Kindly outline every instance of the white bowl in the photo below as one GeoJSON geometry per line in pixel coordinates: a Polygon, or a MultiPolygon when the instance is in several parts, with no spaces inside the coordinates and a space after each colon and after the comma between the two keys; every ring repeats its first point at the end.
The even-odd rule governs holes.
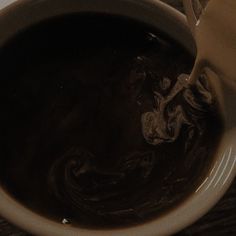
{"type": "MultiPolygon", "coordinates": [[[[138,226],[111,230],[98,230],[84,229],[77,227],[66,226],[42,217],[31,211],[20,204],[9,195],[0,187],[0,214],[8,220],[23,229],[35,235],[56,236],[112,236],[152,236],[169,235],[174,233],[191,224],[208,211],[222,196],[231,184],[236,173],[235,159],[236,149],[236,134],[234,129],[236,122],[236,114],[234,110],[236,99],[236,93],[230,90],[230,86],[221,83],[215,75],[211,75],[213,79],[212,83],[216,90],[223,110],[226,124],[226,130],[218,149],[215,159],[214,164],[207,177],[198,188],[188,199],[172,210],[164,215],[149,222],[138,226]]],[[[0,0],[0,46],[17,31],[48,17],[75,12],[99,12],[115,14],[132,17],[152,25],[166,33],[186,47],[190,52],[194,54],[195,50],[194,44],[184,15],[167,5],[157,0],[36,0],[32,1],[24,0],[0,0]]]]}

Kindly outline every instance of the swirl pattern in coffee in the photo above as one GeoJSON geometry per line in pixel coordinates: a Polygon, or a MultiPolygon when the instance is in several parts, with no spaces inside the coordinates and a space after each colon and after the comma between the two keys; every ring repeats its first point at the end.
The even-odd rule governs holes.
{"type": "Polygon", "coordinates": [[[125,227],[144,223],[155,218],[180,204],[194,191],[209,169],[221,134],[222,124],[216,99],[204,74],[193,87],[187,84],[187,74],[191,71],[193,58],[183,47],[155,29],[134,20],[111,16],[86,14],[60,17],[48,20],[19,33],[1,49],[0,55],[1,65],[1,88],[0,88],[2,111],[0,127],[1,131],[1,183],[16,199],[32,210],[58,222],[65,222],[91,228],[125,227]]]}

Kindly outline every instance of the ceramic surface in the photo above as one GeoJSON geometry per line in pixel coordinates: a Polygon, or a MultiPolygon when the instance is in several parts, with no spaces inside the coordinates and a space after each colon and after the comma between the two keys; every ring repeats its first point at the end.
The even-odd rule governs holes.
{"type": "MultiPolygon", "coordinates": [[[[216,75],[211,75],[214,79],[213,83],[221,102],[223,110],[226,106],[228,110],[225,114],[225,119],[228,125],[217,154],[215,158],[215,162],[208,176],[202,184],[192,196],[186,201],[166,215],[145,224],[134,227],[112,230],[91,230],[65,226],[46,219],[25,208],[8,195],[4,190],[0,188],[0,214],[7,219],[18,226],[35,235],[53,236],[89,236],[93,235],[100,236],[154,236],[169,235],[176,232],[197,220],[205,213],[220,199],[231,183],[235,175],[236,170],[235,166],[236,158],[236,134],[235,130],[236,118],[236,114],[232,109],[232,98],[236,103],[235,94],[227,85],[221,84],[216,75]]],[[[108,0],[49,0],[36,0],[32,1],[28,0],[0,0],[0,46],[17,31],[48,17],[73,12],[103,12],[128,16],[142,21],[151,24],[170,35],[182,44],[193,53],[195,52],[194,45],[185,17],[180,13],[172,8],[157,0],[116,0],[112,1],[108,0]]]]}

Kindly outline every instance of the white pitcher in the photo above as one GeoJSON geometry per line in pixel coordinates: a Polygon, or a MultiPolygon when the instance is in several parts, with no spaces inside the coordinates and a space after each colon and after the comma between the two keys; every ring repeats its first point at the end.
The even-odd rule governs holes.
{"type": "Polygon", "coordinates": [[[197,58],[194,70],[190,79],[194,80],[199,70],[206,64],[213,70],[222,78],[226,80],[232,84],[236,87],[236,16],[236,0],[210,0],[203,11],[199,19],[195,16],[193,4],[195,1],[195,6],[198,1],[184,0],[188,17],[190,22],[191,28],[196,41],[197,49],[197,58]]]}

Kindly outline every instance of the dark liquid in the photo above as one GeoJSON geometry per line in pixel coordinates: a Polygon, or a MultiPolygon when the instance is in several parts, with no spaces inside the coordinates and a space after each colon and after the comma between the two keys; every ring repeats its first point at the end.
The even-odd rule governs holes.
{"type": "Polygon", "coordinates": [[[143,223],[156,217],[184,201],[196,188],[209,169],[220,137],[222,126],[216,101],[207,102],[201,89],[209,93],[206,78],[202,78],[201,86],[181,89],[160,114],[160,105],[172,91],[177,82],[177,77],[182,73],[190,73],[192,66],[193,58],[185,49],[161,33],[141,23],[127,19],[102,15],[76,15],[49,20],[18,34],[2,48],[0,53],[1,79],[0,92],[1,96],[0,137],[0,175],[2,185],[19,201],[36,212],[60,222],[64,219],[69,219],[72,224],[78,224],[84,227],[97,228],[123,227],[143,223]]]}

